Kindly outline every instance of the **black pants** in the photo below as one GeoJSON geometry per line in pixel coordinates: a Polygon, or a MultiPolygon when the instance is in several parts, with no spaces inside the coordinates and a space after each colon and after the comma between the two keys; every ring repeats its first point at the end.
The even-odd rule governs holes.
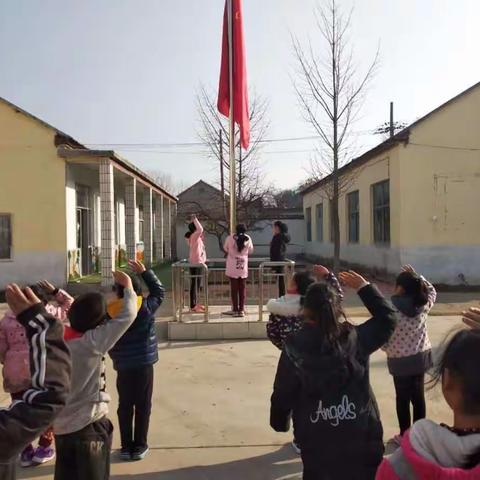
{"type": "MultiPolygon", "coordinates": [[[[284,277],[283,275],[278,277],[278,281],[279,297],[285,296],[286,292],[285,275],[284,277]]],[[[284,274],[285,270],[284,267],[275,267],[274,269],[275,273],[280,274],[284,274]]]]}
{"type": "Polygon", "coordinates": [[[119,397],[118,416],[120,431],[122,448],[144,447],[148,446],[147,438],[148,434],[152,402],[154,374],[153,364],[133,369],[121,370],[117,371],[117,388],[119,397]]]}
{"type": "Polygon", "coordinates": [[[402,435],[412,426],[410,405],[413,405],[413,421],[415,422],[426,417],[426,408],[424,388],[424,374],[412,376],[394,376],[394,382],[396,393],[396,407],[400,430],[402,435]]]}
{"type": "Polygon", "coordinates": [[[201,280],[200,278],[195,276],[202,274],[201,273],[201,268],[190,268],[190,273],[192,277],[191,279],[190,292],[190,308],[193,309],[197,304],[197,300],[199,288],[200,288],[201,280]]]}
{"type": "Polygon", "coordinates": [[[108,480],[110,477],[110,453],[112,441],[113,426],[107,416],[93,423],[88,425],[80,431],[64,435],[55,435],[56,449],[56,459],[54,480],[108,480]]]}
{"type": "Polygon", "coordinates": [[[240,312],[244,312],[246,295],[246,279],[242,278],[230,278],[231,287],[232,309],[236,313],[240,312]]]}

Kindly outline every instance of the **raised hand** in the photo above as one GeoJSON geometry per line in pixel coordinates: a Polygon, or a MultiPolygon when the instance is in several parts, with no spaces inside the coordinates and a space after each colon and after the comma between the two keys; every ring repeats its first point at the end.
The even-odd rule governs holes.
{"type": "Polygon", "coordinates": [[[330,273],[329,269],[325,267],[322,265],[314,265],[313,270],[314,275],[320,278],[326,278],[329,274],[330,273]]]}
{"type": "Polygon", "coordinates": [[[17,284],[11,284],[7,286],[5,294],[6,296],[6,300],[12,312],[16,315],[18,315],[24,311],[37,304],[41,303],[40,299],[35,295],[31,289],[27,287],[23,292],[17,284]]]}
{"type": "Polygon", "coordinates": [[[359,274],[353,271],[348,271],[346,272],[341,272],[339,275],[340,282],[345,286],[353,289],[358,290],[368,283],[366,279],[359,274]]]}
{"type": "Polygon", "coordinates": [[[462,312],[462,319],[464,323],[468,326],[473,329],[480,329],[480,308],[472,307],[466,311],[462,312]]]}
{"type": "Polygon", "coordinates": [[[416,272],[412,265],[407,264],[407,265],[402,266],[402,272],[408,272],[413,274],[417,273],[416,272]]]}
{"type": "Polygon", "coordinates": [[[123,272],[119,271],[115,271],[113,272],[112,272],[115,283],[123,287],[129,289],[127,288],[132,289],[132,281],[129,275],[128,275],[123,272]]]}
{"type": "Polygon", "coordinates": [[[39,282],[38,281],[37,286],[46,292],[50,294],[54,294],[53,293],[56,289],[56,287],[48,281],[47,280],[43,280],[39,282]]]}
{"type": "Polygon", "coordinates": [[[144,266],[142,262],[135,260],[129,260],[128,263],[131,270],[135,273],[140,274],[146,271],[146,267],[144,266]]]}

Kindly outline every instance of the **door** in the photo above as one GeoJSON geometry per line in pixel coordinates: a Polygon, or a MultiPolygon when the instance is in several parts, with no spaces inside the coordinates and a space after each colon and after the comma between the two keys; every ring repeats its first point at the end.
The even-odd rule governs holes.
{"type": "Polygon", "coordinates": [[[84,208],[77,208],[77,213],[76,217],[77,221],[77,248],[80,253],[80,258],[81,276],[92,274],[90,248],[90,233],[89,210],[84,208]]]}

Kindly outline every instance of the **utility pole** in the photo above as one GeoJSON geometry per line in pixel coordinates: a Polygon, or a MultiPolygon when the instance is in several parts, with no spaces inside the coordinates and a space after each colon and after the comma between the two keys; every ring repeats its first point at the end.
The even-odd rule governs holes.
{"type": "Polygon", "coordinates": [[[394,135],[394,106],[393,102],[390,102],[390,118],[389,129],[390,137],[391,139],[394,135]]]}

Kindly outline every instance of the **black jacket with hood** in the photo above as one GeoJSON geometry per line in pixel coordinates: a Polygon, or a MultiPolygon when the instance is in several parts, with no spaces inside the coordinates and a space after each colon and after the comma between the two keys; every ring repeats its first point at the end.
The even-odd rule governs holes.
{"type": "Polygon", "coordinates": [[[271,242],[270,247],[270,261],[284,261],[286,258],[286,254],[287,244],[290,243],[291,238],[288,233],[280,233],[274,235],[271,242]]]}
{"type": "Polygon", "coordinates": [[[32,384],[30,389],[25,392],[21,401],[14,402],[7,408],[0,409],[0,480],[15,480],[16,459],[19,453],[43,431],[52,424],[54,419],[65,405],[70,386],[70,378],[71,366],[69,352],[63,338],[63,325],[51,315],[47,313],[42,304],[37,304],[17,316],[17,320],[24,326],[30,349],[30,365],[32,376],[32,384]]]}
{"type": "Polygon", "coordinates": [[[336,348],[318,334],[318,327],[313,324],[304,324],[303,328],[288,339],[279,361],[271,402],[271,427],[277,431],[288,431],[291,414],[295,425],[295,436],[301,447],[305,471],[318,472],[317,476],[303,478],[328,478],[343,479],[370,478],[359,471],[364,467],[374,472],[381,461],[384,451],[382,426],[376,400],[370,385],[369,374],[369,356],[387,342],[396,325],[396,313],[391,305],[373,285],[367,285],[360,289],[358,294],[372,315],[371,319],[361,325],[348,327],[336,348]]]}

